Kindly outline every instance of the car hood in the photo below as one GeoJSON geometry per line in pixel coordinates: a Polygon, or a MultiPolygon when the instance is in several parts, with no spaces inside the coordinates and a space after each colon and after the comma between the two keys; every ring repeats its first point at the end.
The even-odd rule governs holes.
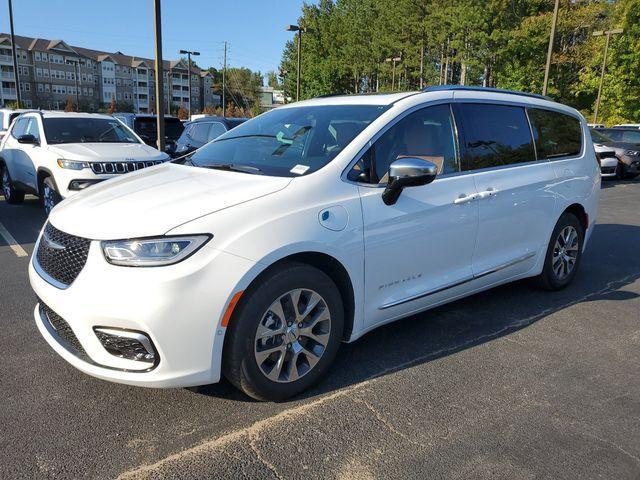
{"type": "Polygon", "coordinates": [[[206,169],[170,163],[166,163],[123,175],[91,187],[65,200],[55,207],[50,215],[50,221],[58,229],[77,236],[94,239],[107,240],[161,235],[177,226],[199,217],[276,192],[284,188],[291,182],[291,178],[266,176],[235,172],[206,169]]]}
{"type": "Polygon", "coordinates": [[[48,150],[62,158],[70,160],[89,161],[99,161],[103,162],[110,161],[157,160],[168,159],[167,155],[145,144],[141,143],[74,143],[72,144],[57,144],[48,146],[48,150]]]}

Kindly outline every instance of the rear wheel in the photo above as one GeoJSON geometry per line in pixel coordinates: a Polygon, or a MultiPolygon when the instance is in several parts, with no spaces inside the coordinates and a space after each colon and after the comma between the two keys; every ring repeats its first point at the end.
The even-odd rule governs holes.
{"type": "Polygon", "coordinates": [[[332,280],[320,270],[305,264],[291,263],[267,273],[257,286],[246,292],[234,315],[226,337],[223,362],[223,372],[232,383],[251,397],[261,400],[280,401],[299,393],[310,386],[323,376],[336,355],[342,337],[344,317],[341,295],[332,280]]]}
{"type": "Polygon", "coordinates": [[[25,196],[25,192],[20,190],[15,187],[9,173],[8,168],[3,163],[0,167],[0,171],[2,187],[2,192],[8,204],[19,204],[23,202],[25,196]]]}
{"type": "Polygon", "coordinates": [[[61,196],[58,192],[55,183],[51,177],[46,177],[43,182],[42,187],[42,201],[44,209],[46,214],[49,215],[54,206],[62,200],[61,196]]]}
{"type": "Polygon", "coordinates": [[[584,230],[577,217],[567,212],[562,215],[556,224],[548,246],[542,273],[537,279],[539,285],[545,289],[553,291],[562,289],[571,283],[576,274],[581,259],[584,240],[584,230]]]}

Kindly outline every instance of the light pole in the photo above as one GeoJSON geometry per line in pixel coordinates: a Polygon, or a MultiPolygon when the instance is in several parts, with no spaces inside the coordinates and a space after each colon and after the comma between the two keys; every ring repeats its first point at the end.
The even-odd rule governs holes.
{"type": "MultiPolygon", "coordinates": [[[[157,146],[160,151],[164,152],[165,145],[164,124],[164,104],[163,99],[164,91],[163,86],[164,74],[162,54],[161,10],[161,0],[153,0],[154,4],[154,9],[155,51],[155,71],[156,93],[157,136],[157,146]]],[[[170,97],[170,91],[167,96],[170,97]]]]}
{"type": "Polygon", "coordinates": [[[15,38],[14,32],[13,17],[12,0],[8,0],[9,17],[12,54],[15,82],[16,89],[17,109],[21,108],[21,94],[20,89],[18,67],[15,38]]]}
{"type": "Polygon", "coordinates": [[[288,25],[286,28],[287,31],[298,32],[297,39],[297,66],[296,89],[296,101],[298,101],[300,97],[300,90],[301,68],[301,57],[302,37],[302,33],[306,33],[310,31],[310,30],[299,25],[288,25]]]}
{"type": "Polygon", "coordinates": [[[542,95],[546,95],[547,93],[548,83],[554,40],[558,14],[560,0],[555,0],[554,13],[553,11],[552,23],[548,48],[544,79],[542,95]]]}
{"type": "Polygon", "coordinates": [[[74,66],[74,75],[75,79],[76,95],[76,112],[79,112],[79,87],[80,89],[79,82],[80,69],[79,66],[79,60],[67,60],[67,64],[75,65],[74,66]]]}
{"type": "Polygon", "coordinates": [[[600,103],[601,99],[601,95],[606,67],[608,50],[609,46],[610,40],[611,35],[620,34],[624,33],[622,28],[603,31],[597,31],[592,34],[594,36],[601,36],[605,35],[606,39],[604,52],[600,78],[597,97],[594,113],[594,117],[593,122],[597,123],[598,116],[600,103]]]}
{"type": "Polygon", "coordinates": [[[392,57],[388,58],[385,59],[385,62],[391,62],[392,64],[392,91],[395,90],[395,80],[396,62],[397,62],[401,61],[401,57],[397,56],[396,57],[392,57]]]}
{"type": "Polygon", "coordinates": [[[191,116],[191,104],[192,100],[191,93],[191,56],[198,56],[201,54],[196,51],[180,50],[179,53],[185,55],[186,54],[188,58],[188,78],[189,110],[189,119],[191,116]]]}

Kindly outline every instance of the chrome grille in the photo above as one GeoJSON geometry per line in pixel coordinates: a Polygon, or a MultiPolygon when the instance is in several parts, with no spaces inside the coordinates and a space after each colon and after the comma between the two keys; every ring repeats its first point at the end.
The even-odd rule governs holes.
{"type": "Polygon", "coordinates": [[[71,284],[76,278],[85,265],[87,258],[91,240],[71,235],[58,230],[49,223],[47,223],[40,241],[36,255],[36,260],[38,265],[43,272],[57,282],[61,283],[63,288],[71,284]]]}
{"type": "Polygon", "coordinates": [[[69,324],[59,315],[41,301],[39,302],[41,315],[47,320],[58,336],[60,340],[66,344],[65,346],[70,347],[79,355],[86,356],[86,353],[69,324]]]}
{"type": "Polygon", "coordinates": [[[161,160],[154,160],[156,161],[134,162],[94,162],[90,163],[92,171],[96,174],[120,174],[132,172],[144,168],[163,163],[165,162],[161,160]]]}

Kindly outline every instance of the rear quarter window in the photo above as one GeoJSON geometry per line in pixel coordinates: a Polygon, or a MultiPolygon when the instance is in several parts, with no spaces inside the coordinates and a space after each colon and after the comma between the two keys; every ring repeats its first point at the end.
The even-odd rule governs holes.
{"type": "Polygon", "coordinates": [[[579,155],[582,149],[582,132],[580,121],[573,116],[555,111],[536,108],[527,109],[533,132],[539,159],[551,159],[579,155]]]}

